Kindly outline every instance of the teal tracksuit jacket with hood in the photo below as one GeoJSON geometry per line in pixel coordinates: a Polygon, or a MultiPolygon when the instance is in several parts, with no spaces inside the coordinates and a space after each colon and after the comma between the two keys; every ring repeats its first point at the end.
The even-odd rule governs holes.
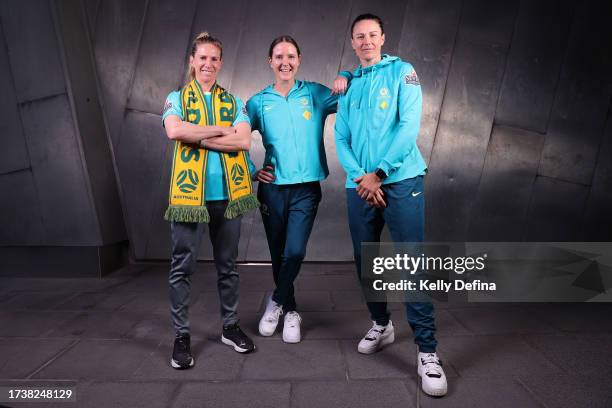
{"type": "Polygon", "coordinates": [[[335,128],[336,151],[340,162],[347,174],[346,188],[355,188],[357,184],[353,180],[380,167],[388,176],[382,184],[388,184],[425,174],[427,167],[416,143],[419,130],[422,107],[422,95],[420,83],[413,66],[397,57],[384,54],[381,61],[372,66],[364,68],[360,66],[354,71],[350,87],[346,94],[339,99],[335,128]]]}

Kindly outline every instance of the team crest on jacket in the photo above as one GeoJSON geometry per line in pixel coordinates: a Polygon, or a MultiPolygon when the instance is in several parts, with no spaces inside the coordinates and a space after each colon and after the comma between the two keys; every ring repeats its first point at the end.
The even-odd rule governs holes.
{"type": "Polygon", "coordinates": [[[420,83],[417,75],[415,70],[413,69],[410,73],[405,76],[405,83],[408,85],[420,85],[420,83]]]}

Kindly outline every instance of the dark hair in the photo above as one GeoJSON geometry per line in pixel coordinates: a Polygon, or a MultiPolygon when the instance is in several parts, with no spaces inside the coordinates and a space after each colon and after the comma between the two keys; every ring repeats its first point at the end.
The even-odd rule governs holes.
{"type": "Polygon", "coordinates": [[[299,57],[301,54],[300,49],[297,43],[291,36],[287,35],[281,35],[273,40],[269,48],[269,57],[271,60],[273,52],[273,48],[280,43],[285,42],[289,43],[295,46],[296,49],[299,57]]]}
{"type": "Polygon", "coordinates": [[[355,25],[360,21],[365,20],[373,20],[377,22],[380,27],[381,31],[381,34],[384,34],[384,26],[383,22],[381,18],[373,14],[367,13],[359,15],[355,18],[351,26],[351,38],[352,38],[355,25]]]}
{"type": "MultiPolygon", "coordinates": [[[[222,49],[222,44],[220,40],[214,37],[210,36],[208,32],[205,31],[198,34],[192,43],[190,51],[190,57],[194,57],[197,50],[197,47],[201,44],[211,44],[217,47],[220,51],[220,58],[222,59],[223,50],[222,49]]],[[[195,70],[188,64],[186,75],[186,83],[191,82],[195,77],[195,70]]]]}

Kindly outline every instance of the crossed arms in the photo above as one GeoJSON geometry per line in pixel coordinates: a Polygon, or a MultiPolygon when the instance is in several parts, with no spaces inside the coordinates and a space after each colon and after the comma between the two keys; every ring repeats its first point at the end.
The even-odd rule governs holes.
{"type": "Polygon", "coordinates": [[[251,146],[251,130],[250,125],[246,122],[240,122],[234,126],[230,127],[212,126],[200,126],[181,120],[179,116],[175,115],[168,115],[164,121],[167,137],[172,140],[179,140],[188,143],[200,144],[201,146],[211,150],[222,152],[234,152],[242,150],[248,151],[251,146]]]}

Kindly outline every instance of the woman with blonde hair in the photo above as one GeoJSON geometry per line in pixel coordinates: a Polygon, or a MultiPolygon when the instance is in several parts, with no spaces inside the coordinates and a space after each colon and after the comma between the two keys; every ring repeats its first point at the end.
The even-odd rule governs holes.
{"type": "Polygon", "coordinates": [[[223,327],[221,341],[241,353],[253,351],[255,347],[252,341],[239,327],[237,311],[239,278],[235,263],[238,251],[241,217],[246,211],[257,207],[257,201],[253,194],[248,153],[251,137],[250,122],[242,101],[217,84],[216,79],[223,64],[221,42],[204,31],[194,39],[190,52],[186,84],[180,91],[171,92],[167,97],[162,116],[162,121],[169,139],[175,142],[173,158],[169,205],[164,218],[171,222],[172,252],[169,286],[172,319],[176,337],[170,365],[177,369],[191,368],[195,362],[190,350],[190,326],[188,316],[191,287],[191,277],[196,267],[198,251],[205,224],[209,223],[209,232],[218,278],[217,282],[223,327]]]}

